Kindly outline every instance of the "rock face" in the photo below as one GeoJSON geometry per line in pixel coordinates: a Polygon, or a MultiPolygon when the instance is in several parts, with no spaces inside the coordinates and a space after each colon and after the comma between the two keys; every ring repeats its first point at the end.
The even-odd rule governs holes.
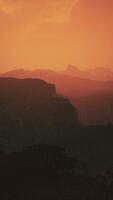
{"type": "Polygon", "coordinates": [[[29,145],[35,142],[37,143],[46,134],[46,138],[52,129],[53,133],[57,130],[63,130],[69,128],[69,129],[78,123],[77,113],[75,109],[68,100],[62,97],[57,96],[55,85],[49,84],[44,81],[36,79],[20,79],[4,78],[0,78],[0,144],[4,146],[7,142],[7,146],[10,146],[12,142],[14,144],[10,147],[15,150],[17,143],[21,146],[29,145]]]}

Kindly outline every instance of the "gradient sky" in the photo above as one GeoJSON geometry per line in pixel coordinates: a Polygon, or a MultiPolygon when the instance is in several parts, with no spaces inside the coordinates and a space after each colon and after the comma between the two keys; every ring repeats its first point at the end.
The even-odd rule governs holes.
{"type": "Polygon", "coordinates": [[[27,69],[40,68],[63,69],[69,64],[73,64],[84,69],[101,66],[113,68],[113,54],[112,56],[113,48],[113,0],[0,0],[0,67],[0,71],[5,71],[13,68],[14,69],[23,67],[27,69]]]}

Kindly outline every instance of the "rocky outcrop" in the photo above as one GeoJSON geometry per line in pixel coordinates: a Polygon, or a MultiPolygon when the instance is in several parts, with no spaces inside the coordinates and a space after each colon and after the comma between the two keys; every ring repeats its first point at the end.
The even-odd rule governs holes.
{"type": "MultiPolygon", "coordinates": [[[[14,149],[18,146],[24,146],[34,144],[35,142],[38,143],[41,139],[46,137],[50,137],[50,131],[52,135],[57,129],[59,135],[59,130],[64,131],[64,129],[69,129],[78,123],[77,113],[75,109],[68,100],[62,97],[58,97],[55,86],[51,84],[49,84],[44,81],[37,79],[24,79],[4,78],[0,78],[0,144],[4,146],[4,144],[9,147],[9,146],[14,149]]],[[[7,149],[6,147],[3,148],[7,149]]]]}

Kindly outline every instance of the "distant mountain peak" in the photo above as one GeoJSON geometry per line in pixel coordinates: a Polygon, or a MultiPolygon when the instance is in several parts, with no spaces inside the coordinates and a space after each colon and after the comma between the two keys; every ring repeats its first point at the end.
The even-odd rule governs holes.
{"type": "Polygon", "coordinates": [[[18,68],[20,69],[16,69],[5,72],[8,73],[14,73],[17,72],[15,73],[19,72],[17,73],[21,72],[25,72],[25,69],[23,68],[18,68]]]}
{"type": "Polygon", "coordinates": [[[76,72],[77,71],[78,73],[79,69],[75,66],[70,64],[69,66],[68,64],[66,71],[72,72],[76,72]]]}
{"type": "Polygon", "coordinates": [[[6,72],[2,74],[1,73],[1,77],[10,77],[23,78],[27,76],[28,74],[29,76],[30,71],[26,70],[23,68],[18,68],[20,69],[16,69],[6,72]]]}

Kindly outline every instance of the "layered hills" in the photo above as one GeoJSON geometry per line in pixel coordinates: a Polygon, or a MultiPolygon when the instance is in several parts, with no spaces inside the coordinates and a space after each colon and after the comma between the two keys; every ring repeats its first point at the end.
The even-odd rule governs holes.
{"type": "Polygon", "coordinates": [[[75,66],[69,65],[66,70],[60,71],[54,71],[45,69],[37,69],[29,71],[22,69],[15,70],[7,72],[3,74],[1,74],[1,77],[14,77],[22,79],[25,78],[41,79],[53,84],[55,84],[56,88],[58,94],[63,96],[69,99],[73,105],[77,108],[79,116],[80,122],[84,124],[89,124],[93,125],[100,124],[104,124],[113,123],[113,102],[113,73],[110,69],[106,68],[97,68],[90,70],[85,71],[77,69],[75,66]]]}

